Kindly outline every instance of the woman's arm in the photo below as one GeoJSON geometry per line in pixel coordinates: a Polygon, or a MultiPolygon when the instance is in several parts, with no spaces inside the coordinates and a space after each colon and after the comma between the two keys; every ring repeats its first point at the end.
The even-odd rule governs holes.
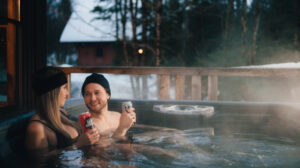
{"type": "Polygon", "coordinates": [[[95,128],[94,128],[90,130],[89,131],[82,134],[80,136],[78,140],[74,145],[76,146],[80,146],[91,145],[97,143],[99,141],[100,135],[97,129],[95,128]]]}
{"type": "Polygon", "coordinates": [[[29,124],[26,131],[25,146],[27,150],[27,157],[31,160],[32,164],[37,164],[43,162],[43,161],[46,157],[47,153],[49,152],[48,145],[48,139],[44,129],[43,125],[37,122],[33,122],[29,124]]]}
{"type": "Polygon", "coordinates": [[[36,150],[48,148],[48,143],[47,136],[45,132],[44,127],[41,123],[36,122],[32,122],[28,125],[27,129],[25,143],[26,148],[29,150],[36,150]]]}

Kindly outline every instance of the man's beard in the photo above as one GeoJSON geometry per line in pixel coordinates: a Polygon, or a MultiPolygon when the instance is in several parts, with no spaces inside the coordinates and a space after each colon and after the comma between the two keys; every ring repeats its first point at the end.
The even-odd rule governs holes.
{"type": "Polygon", "coordinates": [[[95,109],[90,108],[90,106],[86,104],[86,105],[89,110],[89,112],[96,113],[98,114],[101,113],[102,110],[106,107],[107,103],[106,101],[105,103],[101,103],[99,107],[95,109]]]}

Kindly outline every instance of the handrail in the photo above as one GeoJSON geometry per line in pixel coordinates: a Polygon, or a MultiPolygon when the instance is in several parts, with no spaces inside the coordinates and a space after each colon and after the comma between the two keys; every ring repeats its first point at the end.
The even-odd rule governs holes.
{"type": "Polygon", "coordinates": [[[208,95],[208,100],[217,100],[218,94],[218,76],[229,76],[252,77],[300,77],[300,68],[238,68],[208,68],[186,67],[142,67],[124,66],[116,67],[112,66],[92,67],[83,67],[79,66],[77,67],[60,67],[60,69],[66,73],[70,85],[70,73],[100,73],[117,74],[140,75],[146,75],[155,74],[160,76],[160,99],[169,99],[170,81],[170,76],[173,75],[175,76],[175,84],[176,100],[180,100],[184,99],[184,92],[185,76],[189,75],[192,76],[191,81],[192,96],[191,99],[194,100],[201,100],[202,88],[202,76],[208,76],[208,86],[207,91],[208,95]]]}
{"type": "Polygon", "coordinates": [[[121,74],[144,75],[154,74],[161,75],[205,75],[210,76],[208,75],[225,76],[250,76],[248,77],[255,76],[265,77],[270,76],[300,76],[300,68],[208,68],[186,67],[132,67],[134,66],[126,67],[127,66],[113,67],[108,66],[96,67],[92,66],[88,67],[76,66],[78,67],[60,67],[66,74],[73,73],[100,73],[121,74]]]}

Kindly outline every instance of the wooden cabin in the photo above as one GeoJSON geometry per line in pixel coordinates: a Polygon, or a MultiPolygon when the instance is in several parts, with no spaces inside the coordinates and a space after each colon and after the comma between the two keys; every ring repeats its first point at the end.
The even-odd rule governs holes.
{"type": "Polygon", "coordinates": [[[95,66],[99,65],[104,66],[112,65],[114,59],[116,54],[112,46],[114,45],[111,43],[104,43],[98,42],[100,43],[80,43],[76,45],[78,57],[77,65],[82,66],[95,66]]]}
{"type": "MultiPolygon", "coordinates": [[[[0,0],[0,58],[1,62],[0,67],[0,93],[2,97],[0,100],[0,122],[31,111],[35,105],[35,97],[32,88],[32,76],[34,72],[42,67],[46,66],[46,27],[46,0],[33,0],[29,1],[19,0],[0,0]]],[[[166,68],[160,67],[108,67],[104,68],[98,66],[97,68],[93,67],[89,68],[85,67],[62,68],[67,74],[69,78],[71,73],[90,73],[94,72],[103,73],[140,75],[146,75],[155,74],[160,76],[160,99],[169,99],[170,81],[170,76],[176,76],[175,84],[176,86],[176,100],[183,100],[185,92],[184,88],[186,76],[191,76],[190,86],[192,95],[191,100],[202,100],[202,82],[207,81],[207,96],[209,101],[214,101],[218,100],[218,82],[219,76],[265,77],[282,77],[282,79],[297,79],[300,74],[300,68],[294,68],[277,69],[267,68],[263,69],[241,68],[178,68],[170,67],[166,68]],[[202,81],[202,76],[208,79],[202,81]]],[[[79,55],[83,55],[79,59],[82,65],[91,65],[92,61],[102,65],[107,65],[111,63],[113,54],[111,50],[107,50],[102,48],[109,48],[108,44],[113,36],[107,37],[99,35],[92,39],[86,39],[81,41],[85,43],[78,43],[79,55]],[[98,55],[99,61],[93,59],[98,55]],[[101,43],[98,42],[101,38],[101,43]]],[[[61,42],[74,42],[74,40],[61,37],[61,42]]],[[[69,31],[69,37],[75,37],[72,31],[69,31]]],[[[88,30],[85,26],[83,29],[88,30]]],[[[107,25],[103,23],[99,25],[107,25]]]]}
{"type": "Polygon", "coordinates": [[[31,78],[34,71],[46,65],[46,1],[36,0],[29,1],[17,0],[1,0],[0,5],[0,19],[1,41],[1,61],[6,61],[1,63],[0,71],[2,76],[1,79],[1,90],[2,98],[0,102],[0,121],[6,120],[10,117],[16,116],[30,111],[34,107],[35,99],[31,86],[31,78]]]}
{"type": "MultiPolygon", "coordinates": [[[[76,3],[72,3],[72,13],[65,26],[60,38],[60,43],[65,44],[72,44],[76,47],[78,59],[77,60],[77,65],[82,66],[107,66],[112,65],[114,59],[116,55],[115,49],[116,35],[115,25],[114,21],[110,20],[106,20],[94,19],[100,16],[95,13],[91,12],[95,6],[99,5],[99,2],[93,1],[76,1],[76,3]]],[[[105,3],[107,2],[101,2],[100,5],[105,3]]]]}

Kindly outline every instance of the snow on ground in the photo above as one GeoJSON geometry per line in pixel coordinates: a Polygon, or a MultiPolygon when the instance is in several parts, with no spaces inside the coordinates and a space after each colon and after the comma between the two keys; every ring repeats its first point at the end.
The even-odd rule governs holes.
{"type": "Polygon", "coordinates": [[[272,64],[261,65],[245,66],[235,67],[238,68],[300,68],[300,62],[290,62],[286,63],[272,64]]]}

